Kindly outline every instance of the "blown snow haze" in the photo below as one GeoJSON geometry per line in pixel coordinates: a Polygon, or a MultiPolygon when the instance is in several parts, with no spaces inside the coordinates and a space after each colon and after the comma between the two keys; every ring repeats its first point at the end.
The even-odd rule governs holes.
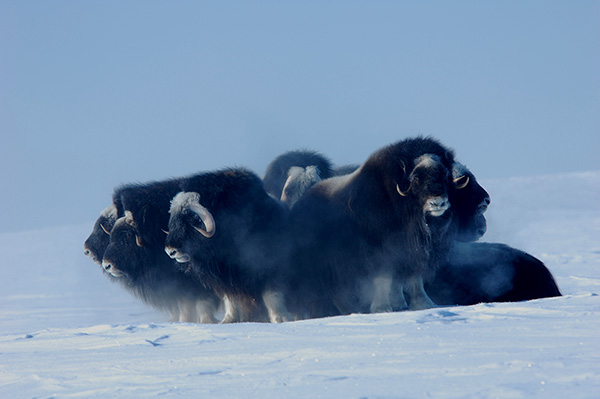
{"type": "Polygon", "coordinates": [[[600,389],[600,241],[600,210],[595,203],[600,194],[600,172],[583,173],[486,180],[480,181],[492,196],[486,241],[504,242],[529,252],[544,261],[555,276],[564,296],[519,303],[497,303],[382,314],[354,315],[279,324],[244,323],[231,325],[200,325],[166,322],[168,316],[150,310],[103,276],[99,267],[84,256],[82,246],[94,223],[0,235],[0,371],[0,397],[15,398],[54,397],[118,398],[139,397],[381,398],[596,398],[600,389]]]}

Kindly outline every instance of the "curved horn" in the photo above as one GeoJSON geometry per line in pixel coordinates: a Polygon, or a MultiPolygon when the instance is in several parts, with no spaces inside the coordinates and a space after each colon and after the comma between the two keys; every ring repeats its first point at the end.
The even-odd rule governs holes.
{"type": "Polygon", "coordinates": [[[461,189],[465,188],[468,184],[470,180],[470,177],[466,175],[463,175],[453,180],[454,185],[455,184],[457,189],[461,189]]]}
{"type": "Polygon", "coordinates": [[[105,227],[103,224],[100,224],[100,226],[104,232],[108,235],[110,235],[110,233],[105,227]]]}
{"type": "Polygon", "coordinates": [[[396,184],[396,189],[400,196],[401,195],[402,197],[406,197],[408,195],[407,191],[406,193],[401,190],[398,184],[396,184]]]}
{"type": "Polygon", "coordinates": [[[143,243],[141,237],[138,235],[136,235],[136,243],[138,247],[143,247],[143,243]]]}
{"type": "Polygon", "coordinates": [[[162,229],[161,230],[165,235],[169,235],[169,231],[162,229]]]}
{"type": "Polygon", "coordinates": [[[205,230],[196,226],[193,226],[197,231],[207,238],[211,238],[215,233],[216,229],[216,225],[214,219],[212,215],[206,208],[201,205],[194,206],[194,210],[198,215],[200,217],[206,228],[205,230]]]}

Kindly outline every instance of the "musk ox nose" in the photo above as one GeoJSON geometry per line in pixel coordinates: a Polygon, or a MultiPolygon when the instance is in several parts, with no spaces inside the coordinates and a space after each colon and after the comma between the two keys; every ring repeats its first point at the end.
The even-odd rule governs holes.
{"type": "Polygon", "coordinates": [[[441,196],[439,197],[432,197],[427,200],[424,209],[424,211],[435,217],[443,215],[450,206],[447,196],[441,196]]]}
{"type": "Polygon", "coordinates": [[[176,249],[167,246],[166,248],[165,246],[165,251],[170,258],[175,258],[177,255],[178,251],[176,249]]]}
{"type": "Polygon", "coordinates": [[[484,213],[487,209],[491,202],[491,199],[488,197],[486,197],[480,204],[478,207],[478,212],[480,213],[484,213]]]}
{"type": "Polygon", "coordinates": [[[104,269],[108,272],[113,268],[113,266],[109,261],[103,260],[102,265],[104,269]]]}

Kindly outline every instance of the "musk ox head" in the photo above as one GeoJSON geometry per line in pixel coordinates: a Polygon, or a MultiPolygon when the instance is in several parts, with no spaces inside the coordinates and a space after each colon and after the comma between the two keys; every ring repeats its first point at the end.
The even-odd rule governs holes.
{"type": "Polygon", "coordinates": [[[103,258],[102,265],[105,271],[115,277],[128,277],[135,278],[139,270],[139,266],[142,262],[141,257],[144,250],[138,229],[130,211],[125,211],[125,215],[117,220],[110,234],[110,241],[103,258]]]}
{"type": "Polygon", "coordinates": [[[86,240],[84,244],[84,254],[93,260],[96,264],[101,264],[104,253],[109,244],[110,237],[110,233],[117,219],[117,207],[113,204],[105,209],[97,220],[95,224],[92,232],[86,240]]]}
{"type": "Polygon", "coordinates": [[[306,191],[315,184],[322,180],[318,166],[312,165],[304,168],[296,166],[291,167],[288,172],[288,176],[283,188],[280,200],[289,207],[291,208],[306,191]]]}
{"type": "Polygon", "coordinates": [[[485,189],[479,185],[474,175],[462,164],[455,162],[452,168],[452,177],[454,185],[450,192],[450,200],[453,205],[454,209],[456,228],[457,232],[456,239],[462,242],[469,242],[476,241],[485,234],[487,227],[486,220],[484,214],[488,207],[491,201],[489,195],[485,189]]]}
{"type": "Polygon", "coordinates": [[[191,260],[189,244],[199,238],[209,239],[216,233],[216,225],[213,216],[205,207],[200,204],[200,195],[195,192],[179,192],[173,199],[171,203],[170,213],[169,228],[165,243],[165,252],[172,258],[181,263],[189,262],[191,260]]]}
{"type": "Polygon", "coordinates": [[[402,162],[403,173],[403,177],[396,182],[396,190],[397,194],[404,198],[417,201],[423,214],[427,218],[435,218],[440,217],[445,214],[450,207],[450,202],[448,197],[449,179],[449,172],[438,155],[432,154],[424,154],[414,160],[414,165],[411,170],[407,170],[404,162],[402,162]]]}

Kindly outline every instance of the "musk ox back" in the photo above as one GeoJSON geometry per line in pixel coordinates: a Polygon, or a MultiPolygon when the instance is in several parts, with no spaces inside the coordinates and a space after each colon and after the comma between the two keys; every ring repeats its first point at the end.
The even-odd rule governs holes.
{"type": "Polygon", "coordinates": [[[168,226],[170,199],[179,191],[179,179],[138,185],[121,195],[125,216],[118,219],[111,232],[109,245],[106,249],[102,263],[105,270],[113,276],[122,280],[124,284],[134,295],[155,308],[167,311],[171,316],[171,321],[202,322],[215,322],[214,314],[218,305],[218,298],[209,290],[182,269],[164,253],[164,243],[166,235],[161,231],[168,226]]]}
{"type": "Polygon", "coordinates": [[[443,261],[452,241],[451,230],[452,215],[448,197],[451,182],[450,171],[454,161],[454,152],[429,137],[405,140],[377,151],[355,173],[322,181],[309,189],[290,212],[295,244],[292,258],[299,275],[293,280],[305,282],[292,285],[299,298],[308,298],[307,313],[316,312],[317,316],[325,315],[331,308],[326,301],[332,302],[340,313],[379,311],[406,308],[407,304],[404,293],[408,295],[411,310],[435,306],[423,289],[423,279],[431,276],[439,263],[443,261]],[[326,304],[319,308],[317,301],[326,304]],[[302,291],[311,292],[303,296],[302,291]]]}
{"type": "Polygon", "coordinates": [[[540,260],[524,252],[503,244],[489,243],[456,243],[450,254],[448,261],[438,269],[435,278],[427,283],[426,290],[437,304],[444,305],[471,305],[484,302],[511,302],[558,296],[562,295],[551,273],[540,260]]]}
{"type": "Polygon", "coordinates": [[[224,298],[226,310],[223,322],[245,321],[255,319],[254,313],[266,307],[270,321],[277,322],[290,319],[283,303],[283,293],[280,288],[280,279],[286,267],[285,210],[280,203],[265,192],[260,178],[245,169],[227,169],[227,170],[201,174],[187,178],[181,184],[182,191],[173,199],[170,210],[169,233],[167,237],[165,251],[174,259],[180,262],[190,262],[191,269],[198,279],[224,298]]]}

